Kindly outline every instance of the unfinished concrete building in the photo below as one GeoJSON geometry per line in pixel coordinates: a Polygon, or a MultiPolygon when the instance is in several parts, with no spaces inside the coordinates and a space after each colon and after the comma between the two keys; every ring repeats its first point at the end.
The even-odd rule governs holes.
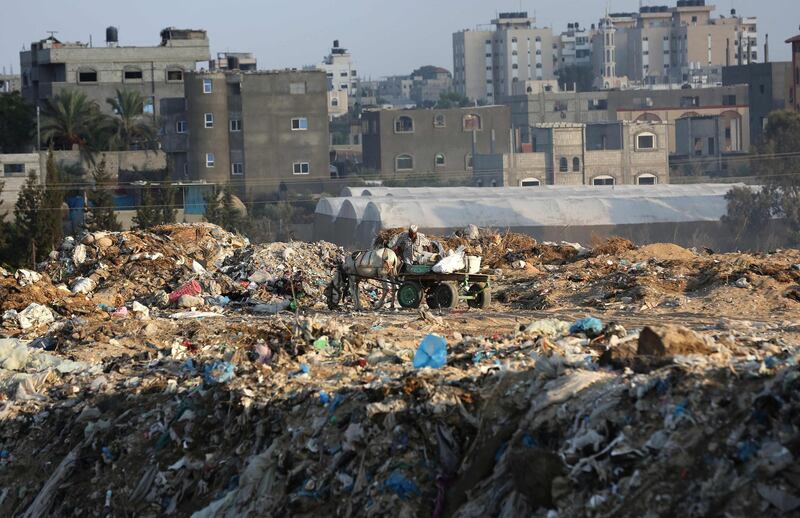
{"type": "Polygon", "coordinates": [[[585,124],[571,123],[538,124],[532,127],[515,129],[515,144],[512,152],[476,155],[474,175],[475,185],[488,187],[511,186],[535,187],[545,185],[652,185],[669,183],[669,133],[667,124],[656,122],[631,123],[627,122],[585,124]]]}
{"type": "Polygon", "coordinates": [[[137,90],[145,97],[145,113],[153,114],[154,119],[160,115],[162,99],[183,98],[185,73],[196,70],[198,63],[210,61],[209,41],[205,30],[162,29],[160,43],[154,46],[138,47],[120,45],[117,28],[109,27],[106,31],[106,45],[94,46],[90,43],[72,42],[63,42],[52,36],[31,44],[31,48],[20,53],[23,96],[34,104],[39,105],[66,89],[77,89],[99,105],[102,110],[110,112],[106,99],[115,96],[118,89],[137,90]]]}

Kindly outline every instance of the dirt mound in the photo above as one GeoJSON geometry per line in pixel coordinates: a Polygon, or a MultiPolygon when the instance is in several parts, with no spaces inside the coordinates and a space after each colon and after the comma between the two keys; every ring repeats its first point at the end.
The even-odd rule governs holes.
{"type": "Polygon", "coordinates": [[[609,238],[604,241],[600,240],[593,240],[592,247],[592,256],[607,255],[618,255],[626,251],[635,250],[637,248],[631,241],[624,238],[614,236],[609,238]]]}
{"type": "Polygon", "coordinates": [[[677,245],[669,243],[657,243],[642,246],[637,249],[629,251],[623,254],[622,257],[628,260],[635,262],[652,260],[661,261],[690,261],[696,259],[697,255],[691,251],[677,245]]]}

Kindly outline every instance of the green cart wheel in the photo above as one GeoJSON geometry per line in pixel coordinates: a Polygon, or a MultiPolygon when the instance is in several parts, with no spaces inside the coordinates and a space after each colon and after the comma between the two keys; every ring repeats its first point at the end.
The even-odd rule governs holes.
{"type": "Polygon", "coordinates": [[[447,282],[443,282],[436,287],[434,294],[437,303],[437,307],[444,309],[450,309],[456,306],[459,300],[458,289],[455,283],[447,282]]]}
{"type": "Polygon", "coordinates": [[[398,302],[402,308],[413,309],[418,308],[421,302],[422,294],[422,288],[420,284],[414,281],[404,281],[400,287],[397,293],[398,302]]]}
{"type": "Polygon", "coordinates": [[[477,283],[470,286],[468,294],[471,298],[467,300],[469,308],[485,309],[491,302],[491,289],[485,284],[481,283],[477,283]]]}

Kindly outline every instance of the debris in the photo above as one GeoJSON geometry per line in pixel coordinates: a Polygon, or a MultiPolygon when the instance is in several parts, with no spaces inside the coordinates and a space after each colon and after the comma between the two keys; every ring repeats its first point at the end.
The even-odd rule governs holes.
{"type": "Polygon", "coordinates": [[[637,354],[641,355],[662,357],[689,354],[707,354],[713,352],[711,345],[706,338],[683,326],[673,325],[660,325],[658,326],[647,326],[639,333],[637,354]]]}
{"type": "Polygon", "coordinates": [[[32,303],[20,313],[14,310],[8,310],[3,315],[3,321],[15,322],[20,329],[25,330],[54,322],[55,318],[49,308],[36,303],[32,303]]]}
{"type": "Polygon", "coordinates": [[[427,367],[437,369],[442,368],[447,362],[447,345],[445,339],[438,335],[430,334],[423,338],[413,358],[413,366],[417,369],[427,367]]]}
{"type": "Polygon", "coordinates": [[[599,319],[592,317],[588,317],[578,320],[571,325],[568,332],[571,334],[584,333],[588,338],[593,338],[601,334],[603,330],[603,324],[599,319]]]}

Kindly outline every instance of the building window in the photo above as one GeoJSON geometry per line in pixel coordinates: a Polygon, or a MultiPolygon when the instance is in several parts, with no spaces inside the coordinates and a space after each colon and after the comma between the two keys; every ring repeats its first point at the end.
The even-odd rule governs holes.
{"type": "Polygon", "coordinates": [[[636,136],[636,150],[650,150],[655,149],[656,139],[655,135],[651,133],[641,133],[636,136]]]}
{"type": "Polygon", "coordinates": [[[135,68],[126,68],[123,72],[123,78],[125,82],[141,82],[143,79],[143,73],[141,69],[135,68]]]}
{"type": "Polygon", "coordinates": [[[3,170],[4,176],[25,176],[25,164],[17,163],[8,163],[3,165],[3,170]]]}
{"type": "Polygon", "coordinates": [[[414,161],[412,156],[407,154],[401,154],[396,157],[395,162],[395,171],[408,171],[413,170],[414,166],[414,161]]]}
{"type": "Polygon", "coordinates": [[[244,172],[243,163],[237,163],[232,163],[231,170],[231,174],[235,176],[240,176],[244,174],[244,172]]]}
{"type": "Polygon", "coordinates": [[[615,182],[614,178],[610,176],[597,176],[592,181],[592,185],[599,186],[614,186],[615,182]]]}
{"type": "Polygon", "coordinates": [[[637,185],[657,185],[657,177],[652,174],[646,173],[638,176],[637,179],[637,185]]]}
{"type": "Polygon", "coordinates": [[[520,186],[523,187],[531,187],[540,186],[541,184],[540,180],[535,178],[526,178],[520,181],[520,186]]]}
{"type": "Polygon", "coordinates": [[[308,129],[308,118],[304,117],[291,118],[291,127],[292,131],[304,131],[308,129]]]}
{"type": "Polygon", "coordinates": [[[445,166],[446,162],[445,154],[441,153],[436,153],[434,163],[435,167],[441,167],[445,166]]]}
{"type": "Polygon", "coordinates": [[[213,92],[213,83],[212,79],[203,79],[203,93],[205,94],[209,94],[213,92]]]}
{"type": "Polygon", "coordinates": [[[90,69],[85,70],[78,71],[78,83],[94,83],[98,82],[98,75],[97,71],[90,69]]]}
{"type": "Polygon", "coordinates": [[[559,172],[568,172],[568,161],[566,157],[561,157],[559,161],[559,172]]]}
{"type": "Polygon", "coordinates": [[[231,119],[230,122],[230,131],[233,132],[238,132],[242,131],[242,121],[239,119],[231,119]]]}
{"type": "Polygon", "coordinates": [[[482,121],[480,116],[476,114],[472,113],[464,116],[463,121],[463,131],[478,131],[482,130],[482,121]]]}
{"type": "Polygon", "coordinates": [[[149,115],[153,115],[154,113],[154,98],[152,97],[145,97],[143,100],[143,114],[149,115]]]}
{"type": "Polygon", "coordinates": [[[334,107],[338,107],[339,103],[339,101],[337,97],[332,97],[331,100],[331,106],[334,107]]]}
{"type": "Polygon", "coordinates": [[[580,160],[577,156],[573,158],[572,171],[575,172],[580,172],[580,160]]]}
{"type": "Polygon", "coordinates": [[[214,118],[213,113],[204,113],[205,128],[209,129],[214,127],[214,118]]]}
{"type": "MultiPolygon", "coordinates": [[[[306,94],[306,84],[303,82],[299,82],[297,83],[290,83],[289,90],[290,94],[295,95],[302,95],[306,94]]],[[[342,85],[345,89],[346,89],[346,85],[342,85]]]]}
{"type": "Polygon", "coordinates": [[[209,168],[213,168],[215,165],[215,157],[214,153],[206,153],[206,167],[209,168]]]}
{"type": "Polygon", "coordinates": [[[180,120],[182,121],[176,121],[176,133],[181,134],[183,134],[187,133],[188,129],[188,125],[187,121],[180,120]]]}
{"type": "Polygon", "coordinates": [[[310,173],[310,164],[307,162],[293,162],[293,175],[306,175],[310,173]]]}
{"type": "Polygon", "coordinates": [[[167,70],[167,82],[183,82],[183,70],[179,68],[171,68],[167,70]]]}
{"type": "Polygon", "coordinates": [[[693,96],[685,96],[680,98],[680,107],[695,107],[700,106],[699,97],[693,96]]]}
{"type": "Polygon", "coordinates": [[[722,102],[723,106],[735,106],[736,104],[736,95],[723,95],[722,102]]]}
{"type": "Polygon", "coordinates": [[[395,119],[395,133],[414,133],[414,126],[413,119],[408,116],[400,116],[395,119]]]}
{"type": "Polygon", "coordinates": [[[446,127],[446,118],[444,114],[436,114],[434,117],[434,127],[438,128],[442,128],[446,127]]]}

